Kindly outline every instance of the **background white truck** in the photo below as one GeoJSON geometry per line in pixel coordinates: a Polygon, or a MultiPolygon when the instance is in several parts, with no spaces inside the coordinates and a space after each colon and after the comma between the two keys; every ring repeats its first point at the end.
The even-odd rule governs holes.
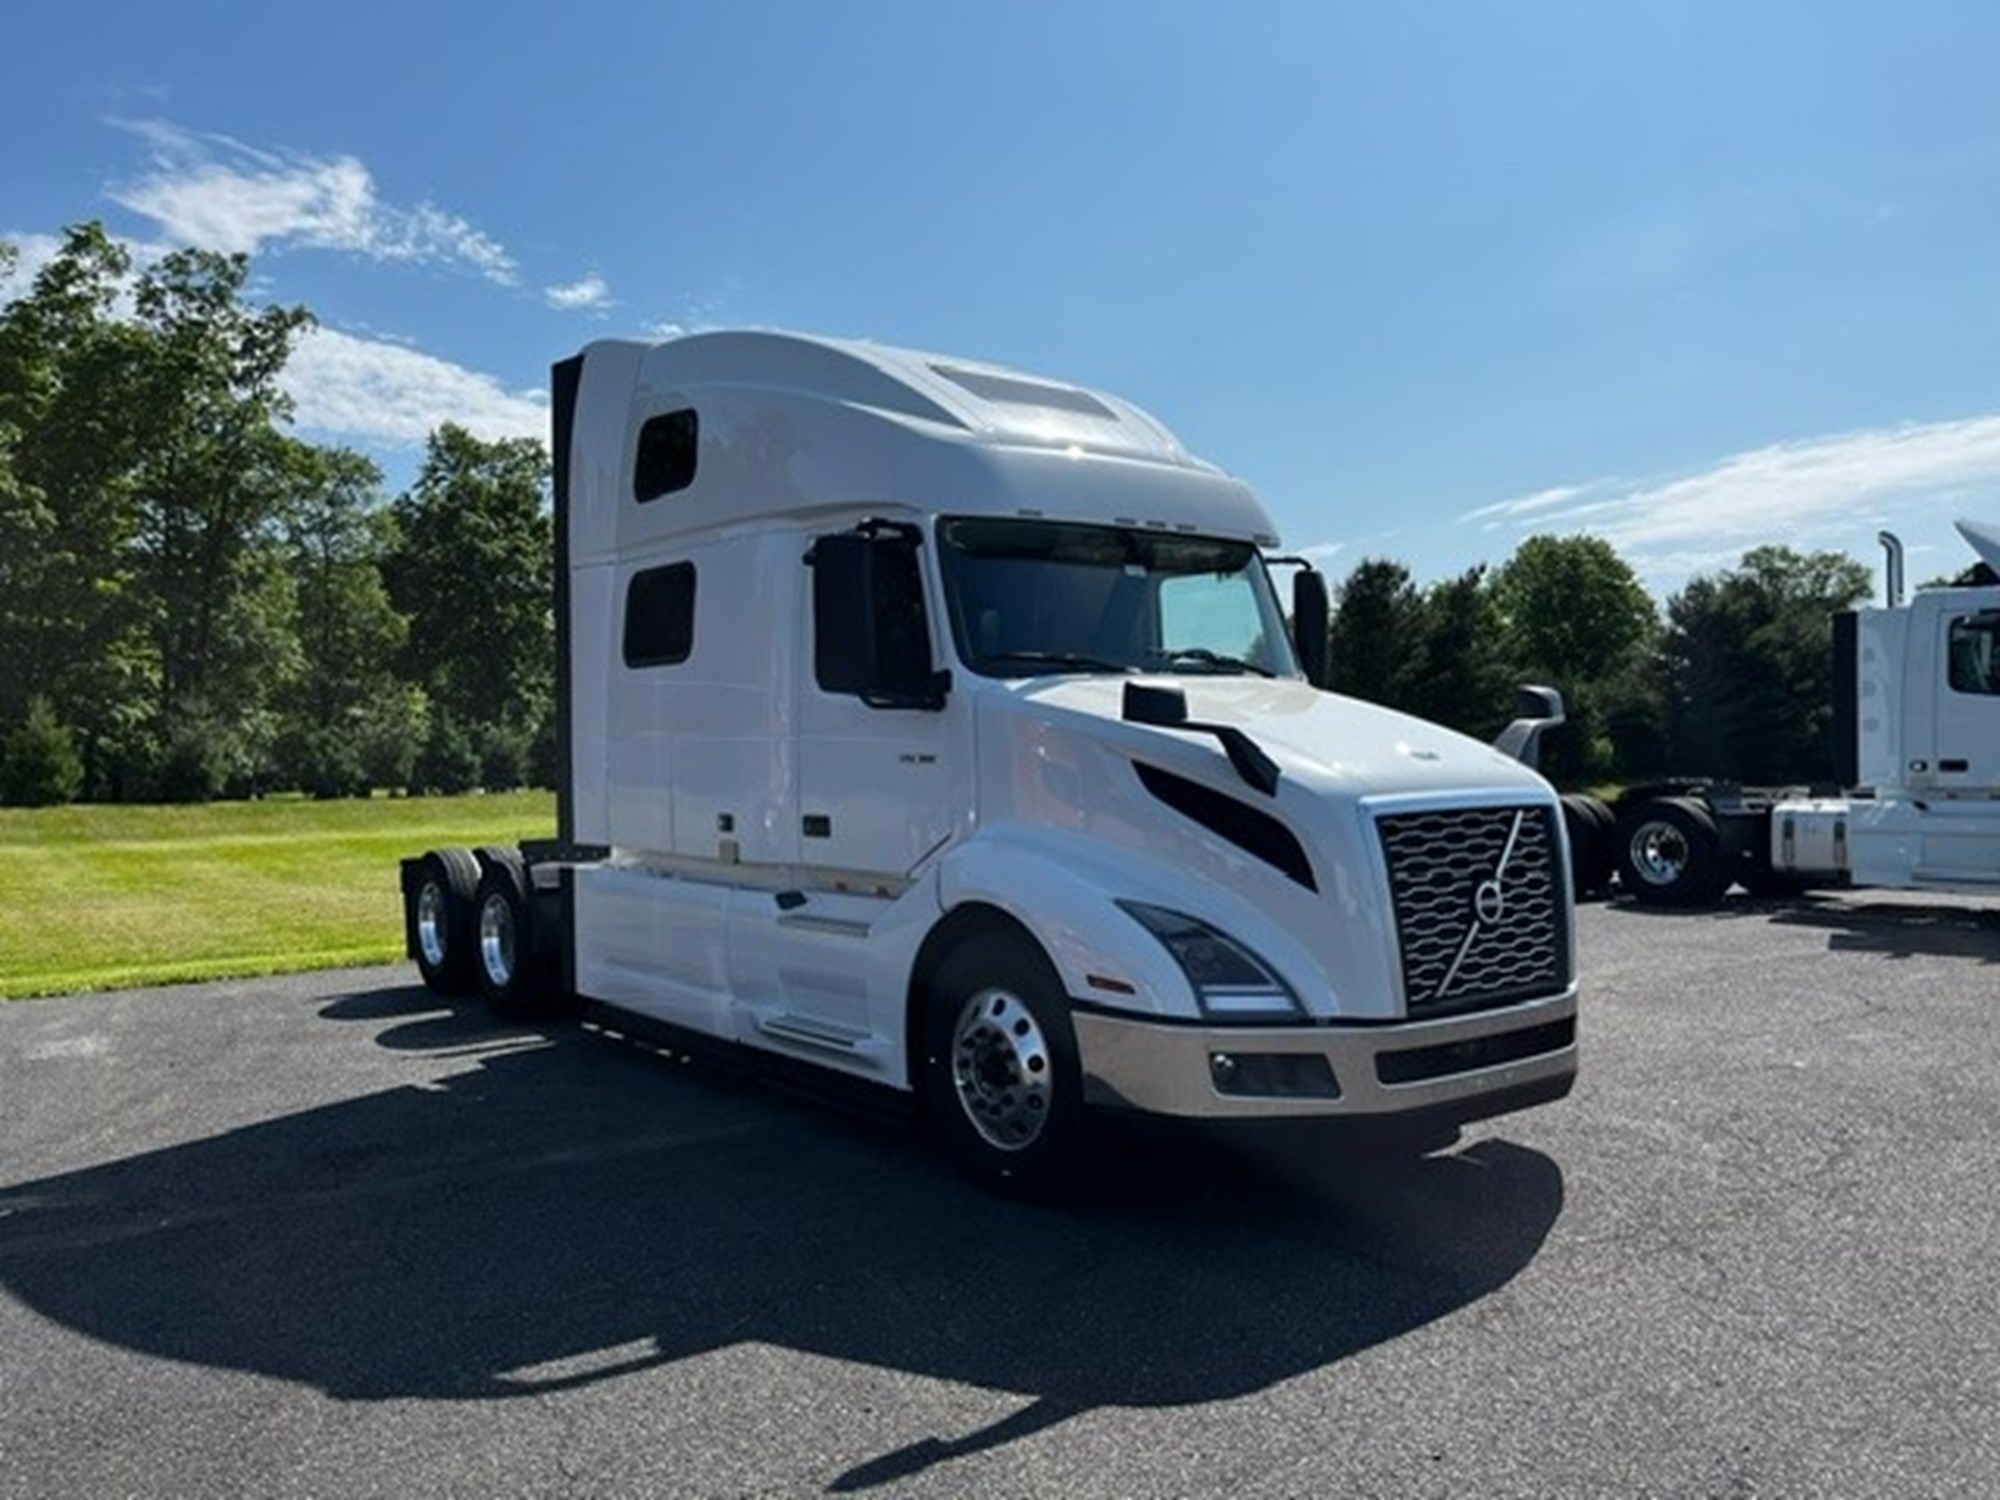
{"type": "MultiPolygon", "coordinates": [[[[477,987],[507,1014],[585,1003],[679,1040],[924,1100],[960,1160],[980,1176],[1039,1185],[1068,1171],[1099,1108],[1203,1118],[1355,1117],[1433,1129],[1563,1096],[1575,1076],[1577,993],[1563,808],[1522,760],[1429,724],[1323,692],[1327,590],[1309,567],[1293,574],[1294,637],[1266,571],[1273,524],[1248,487],[1190,456],[1157,421],[1116,397],[964,360],[776,333],[711,333],[655,345],[600,341],[553,370],[560,783],[557,840],[520,849],[436,850],[403,865],[408,950],[433,988],[477,987]]],[[[1560,714],[1559,699],[1504,740],[1519,751],[1560,714]]]]}
{"type": "MultiPolygon", "coordinates": [[[[1838,792],[1742,787],[1695,778],[1626,789],[1613,809],[1595,811],[1601,830],[1596,851],[1582,848],[1590,834],[1578,835],[1580,865],[1603,877],[1615,867],[1622,888],[1642,904],[1693,906],[1710,904],[1737,882],[1756,892],[1838,885],[1957,892],[2000,891],[2000,588],[1983,586],[1922,589],[1904,604],[1902,549],[1893,535],[1881,534],[1888,555],[1885,605],[1834,617],[1834,728],[1838,792]]],[[[2000,531],[1962,520],[1958,528],[1989,569],[2000,570],[2000,531]]]]}

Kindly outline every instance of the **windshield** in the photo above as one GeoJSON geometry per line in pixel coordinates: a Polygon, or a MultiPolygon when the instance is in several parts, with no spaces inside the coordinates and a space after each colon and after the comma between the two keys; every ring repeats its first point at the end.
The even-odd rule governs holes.
{"type": "Polygon", "coordinates": [[[1016,677],[1072,672],[1298,675],[1290,644],[1262,559],[1251,543],[1123,527],[984,518],[945,520],[940,526],[940,559],[951,627],[960,657],[970,670],[985,676],[1016,677]]]}

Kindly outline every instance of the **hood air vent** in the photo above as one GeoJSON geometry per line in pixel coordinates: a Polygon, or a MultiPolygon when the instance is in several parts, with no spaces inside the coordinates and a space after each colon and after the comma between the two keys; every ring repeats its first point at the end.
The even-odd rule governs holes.
{"type": "Polygon", "coordinates": [[[1276,869],[1311,892],[1318,889],[1307,854],[1295,835],[1278,819],[1203,784],[1142,762],[1133,762],[1140,781],[1154,797],[1221,838],[1276,869]]]}

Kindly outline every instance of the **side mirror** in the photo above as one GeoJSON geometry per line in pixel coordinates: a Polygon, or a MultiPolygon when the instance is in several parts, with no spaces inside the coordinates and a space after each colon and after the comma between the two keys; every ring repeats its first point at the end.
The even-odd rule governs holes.
{"type": "Polygon", "coordinates": [[[1323,689],[1327,686],[1330,670],[1329,647],[1330,603],[1325,576],[1309,566],[1294,574],[1292,585],[1292,633],[1296,654],[1307,679],[1314,687],[1323,689]]]}
{"type": "Polygon", "coordinates": [[[856,531],[817,538],[804,560],[813,570],[814,671],[817,684],[823,691],[855,695],[874,708],[942,710],[951,682],[950,673],[933,669],[926,614],[914,543],[892,533],[856,531]]]}
{"type": "Polygon", "coordinates": [[[1540,743],[1543,733],[1567,721],[1561,694],[1555,688],[1524,684],[1517,689],[1517,716],[1494,741],[1494,748],[1533,769],[1538,769],[1540,743]]]}

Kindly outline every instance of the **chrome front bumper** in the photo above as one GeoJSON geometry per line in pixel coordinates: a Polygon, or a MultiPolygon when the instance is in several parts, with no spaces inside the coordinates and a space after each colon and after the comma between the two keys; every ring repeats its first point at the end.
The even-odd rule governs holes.
{"type": "Polygon", "coordinates": [[[1078,1008],[1073,1014],[1088,1102],[1161,1115],[1198,1118],[1387,1117],[1422,1114],[1469,1120],[1563,1095],[1577,1070],[1575,986],[1560,996],[1462,1016],[1384,1024],[1265,1027],[1220,1027],[1166,1022],[1078,1008]]]}

